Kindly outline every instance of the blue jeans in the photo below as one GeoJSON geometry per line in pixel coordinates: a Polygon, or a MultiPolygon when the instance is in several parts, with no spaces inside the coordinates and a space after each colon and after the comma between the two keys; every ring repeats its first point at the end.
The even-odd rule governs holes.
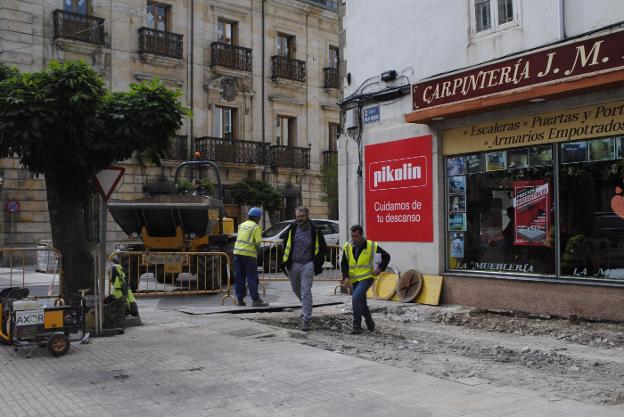
{"type": "Polygon", "coordinates": [[[371,278],[356,282],[352,285],[353,289],[352,298],[353,322],[353,328],[362,328],[362,315],[364,317],[368,327],[373,321],[367,303],[366,293],[375,281],[371,278]]]}
{"type": "Polygon", "coordinates": [[[259,298],[258,287],[258,283],[257,258],[239,255],[234,255],[235,288],[235,292],[238,300],[244,299],[245,295],[245,285],[248,284],[249,289],[249,293],[252,299],[255,300],[259,298]]]}

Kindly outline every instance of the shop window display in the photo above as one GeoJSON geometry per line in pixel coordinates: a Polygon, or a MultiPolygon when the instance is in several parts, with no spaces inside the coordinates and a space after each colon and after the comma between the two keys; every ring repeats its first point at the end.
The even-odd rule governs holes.
{"type": "Polygon", "coordinates": [[[560,145],[561,163],[559,170],[560,184],[560,221],[561,275],[567,277],[624,280],[624,159],[623,137],[568,143],[560,145]]]}
{"type": "Polygon", "coordinates": [[[448,259],[450,269],[505,273],[555,275],[555,261],[552,194],[553,186],[552,146],[545,146],[474,154],[447,158],[447,171],[457,175],[448,176],[448,240],[449,244],[448,259]],[[464,172],[456,167],[465,167],[464,172]]]}
{"type": "Polygon", "coordinates": [[[499,273],[522,274],[584,279],[624,280],[624,137],[613,137],[491,152],[447,157],[447,260],[449,269],[499,273]],[[555,245],[559,245],[560,257],[557,263],[555,245]],[[555,204],[559,204],[559,220],[555,215],[555,204]],[[555,187],[555,170],[558,170],[558,188],[555,187]],[[555,166],[554,152],[557,152],[559,166],[555,166]]]}

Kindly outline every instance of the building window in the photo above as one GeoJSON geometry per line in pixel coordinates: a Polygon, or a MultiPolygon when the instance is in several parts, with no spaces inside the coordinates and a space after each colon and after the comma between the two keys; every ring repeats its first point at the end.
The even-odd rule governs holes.
{"type": "Polygon", "coordinates": [[[278,33],[276,39],[276,55],[284,57],[291,59],[295,58],[296,39],[295,36],[278,33]]]}
{"type": "Polygon", "coordinates": [[[329,123],[328,128],[329,126],[328,139],[328,150],[331,151],[337,151],[337,141],[340,134],[340,124],[336,123],[329,123]]]}
{"type": "Polygon", "coordinates": [[[217,35],[217,40],[223,43],[234,46],[238,44],[238,30],[238,26],[237,22],[235,22],[219,18],[218,22],[217,35]]]}
{"type": "Polygon", "coordinates": [[[147,28],[163,31],[169,31],[170,23],[170,6],[164,4],[153,2],[147,2],[147,28]]]}
{"type": "Polygon", "coordinates": [[[465,270],[486,272],[553,276],[565,278],[624,280],[624,169],[624,136],[554,144],[446,157],[447,253],[447,267],[451,270],[465,270]],[[559,218],[554,214],[559,206],[559,218]],[[557,245],[560,253],[557,260],[557,245]]]}
{"type": "Polygon", "coordinates": [[[92,10],[91,0],[64,0],[64,10],[67,11],[76,13],[84,15],[90,15],[92,10]]]}
{"type": "Polygon", "coordinates": [[[335,46],[329,46],[328,55],[328,65],[330,68],[337,69],[339,64],[339,48],[335,46]]]}
{"type": "Polygon", "coordinates": [[[517,5],[517,0],[471,0],[471,13],[473,20],[473,33],[478,35],[491,33],[515,25],[516,21],[517,5]]]}
{"type": "Polygon", "coordinates": [[[228,107],[215,106],[213,112],[213,137],[232,140],[236,137],[236,109],[228,107]]]}
{"type": "Polygon", "coordinates": [[[276,144],[289,147],[296,146],[296,118],[292,117],[278,115],[276,119],[276,144]]]}

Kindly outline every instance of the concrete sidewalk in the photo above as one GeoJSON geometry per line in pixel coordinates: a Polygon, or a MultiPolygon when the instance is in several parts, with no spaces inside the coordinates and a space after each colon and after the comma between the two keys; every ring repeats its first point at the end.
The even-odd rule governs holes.
{"type": "MultiPolygon", "coordinates": [[[[190,417],[227,416],[376,416],[462,416],[495,417],[583,416],[620,417],[624,411],[621,407],[600,406],[555,398],[543,398],[537,393],[475,381],[453,382],[406,370],[307,346],[291,341],[291,337],[305,337],[303,333],[270,327],[245,319],[244,315],[218,314],[189,315],[176,310],[206,303],[206,298],[193,297],[179,300],[176,305],[174,298],[140,300],[143,326],[127,329],[125,335],[95,339],[91,345],[75,346],[63,358],[51,358],[44,349],[36,350],[30,359],[6,346],[0,347],[0,416],[186,416],[190,417]]],[[[289,303],[287,283],[271,283],[266,297],[268,301],[289,303]]],[[[332,286],[315,284],[316,300],[350,301],[348,297],[331,295],[332,286]]]]}

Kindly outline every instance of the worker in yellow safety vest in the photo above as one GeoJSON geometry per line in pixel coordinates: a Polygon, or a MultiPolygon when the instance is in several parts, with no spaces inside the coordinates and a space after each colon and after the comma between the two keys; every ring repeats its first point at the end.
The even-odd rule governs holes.
{"type": "Polygon", "coordinates": [[[369,288],[373,285],[375,277],[385,270],[390,261],[390,255],[385,251],[374,241],[368,240],[363,237],[363,229],[361,225],[353,225],[351,229],[351,242],[344,243],[341,264],[341,270],[345,286],[352,286],[352,303],[353,319],[352,334],[363,334],[362,323],[362,317],[364,317],[368,330],[372,332],[376,327],[367,304],[366,294],[369,288]]]}
{"type": "Polygon", "coordinates": [[[234,248],[235,291],[239,306],[245,306],[245,286],[248,285],[253,307],[265,307],[269,305],[259,297],[258,288],[257,253],[262,241],[261,230],[259,223],[262,216],[262,210],[257,207],[252,207],[248,213],[248,220],[239,225],[237,237],[234,248]]]}
{"type": "Polygon", "coordinates": [[[112,286],[113,288],[111,294],[115,299],[123,299],[126,303],[126,310],[127,314],[131,314],[133,316],[139,316],[136,300],[131,290],[127,284],[126,274],[122,266],[118,264],[112,264],[112,286]]]}

